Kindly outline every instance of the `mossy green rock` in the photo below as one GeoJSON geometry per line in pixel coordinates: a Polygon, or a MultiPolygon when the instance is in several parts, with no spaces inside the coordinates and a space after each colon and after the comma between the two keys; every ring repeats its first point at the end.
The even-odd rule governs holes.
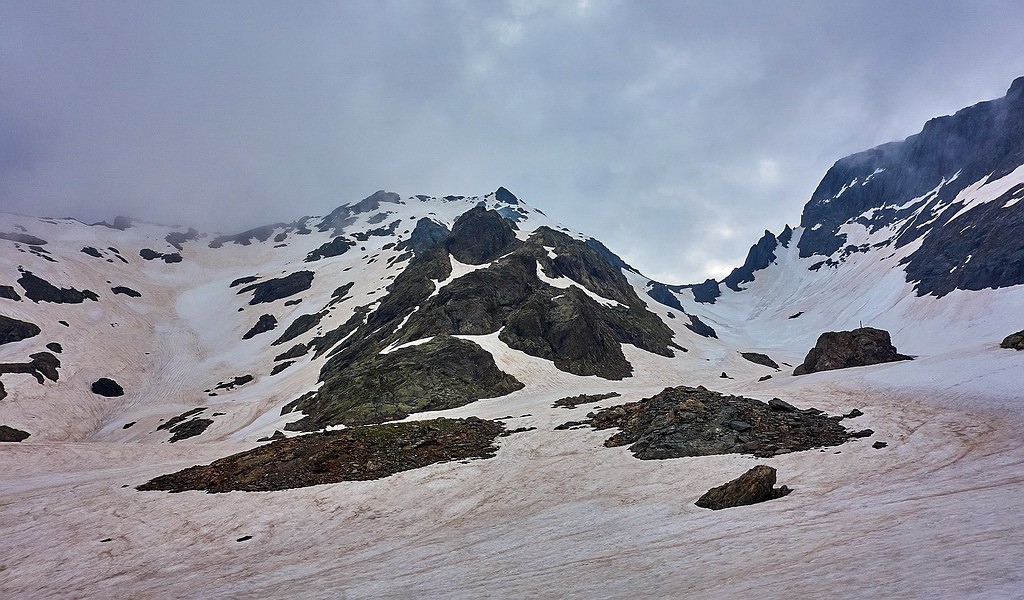
{"type": "Polygon", "coordinates": [[[460,407],[478,399],[502,396],[524,387],[522,383],[497,368],[490,354],[471,342],[448,336],[439,336],[429,342],[397,350],[387,354],[373,354],[359,360],[345,368],[322,373],[323,385],[315,395],[300,399],[286,406],[284,412],[302,410],[307,416],[285,427],[290,430],[310,431],[341,423],[348,425],[376,423],[404,418],[411,413],[460,407]]]}

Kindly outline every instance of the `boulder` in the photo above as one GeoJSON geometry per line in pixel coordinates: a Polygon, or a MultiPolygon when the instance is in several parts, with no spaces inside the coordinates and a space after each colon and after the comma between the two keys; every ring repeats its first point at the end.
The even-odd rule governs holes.
{"type": "Polygon", "coordinates": [[[39,334],[41,330],[38,326],[32,323],[0,315],[0,345],[16,342],[33,337],[39,334]]]}
{"type": "Polygon", "coordinates": [[[774,488],[777,473],[775,468],[764,465],[757,465],[736,479],[717,487],[711,489],[699,498],[695,504],[700,507],[715,510],[753,504],[782,497],[789,494],[792,490],[785,486],[774,488]]]}
{"type": "Polygon", "coordinates": [[[20,442],[30,437],[30,433],[4,425],[0,425],[0,442],[20,442]]]}
{"type": "Polygon", "coordinates": [[[761,353],[751,352],[740,352],[741,356],[748,361],[764,366],[775,369],[780,369],[779,365],[767,355],[761,353]]]}
{"type": "Polygon", "coordinates": [[[122,396],[124,392],[123,388],[114,380],[107,378],[101,378],[92,384],[91,391],[96,394],[107,397],[113,397],[122,396]]]}
{"type": "Polygon", "coordinates": [[[802,375],[822,371],[877,364],[911,359],[911,357],[899,354],[891,342],[890,336],[887,331],[869,327],[864,327],[849,331],[827,332],[820,335],[814,348],[809,351],[803,363],[794,370],[794,375],[802,375]]]}
{"type": "Polygon", "coordinates": [[[1000,347],[1005,349],[1024,350],[1024,329],[1008,336],[1001,342],[1000,347]]]}

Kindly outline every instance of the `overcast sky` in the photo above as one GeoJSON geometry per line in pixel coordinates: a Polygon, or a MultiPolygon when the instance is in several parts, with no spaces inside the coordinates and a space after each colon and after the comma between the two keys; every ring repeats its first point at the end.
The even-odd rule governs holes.
{"type": "Polygon", "coordinates": [[[558,221],[600,239],[647,275],[674,284],[727,274],[765,230],[798,223],[801,208],[829,166],[844,155],[918,132],[925,120],[1004,93],[1013,78],[1024,74],[1024,11],[1019,2],[808,2],[498,1],[184,2],[58,2],[0,0],[0,210],[94,221],[122,214],[225,231],[317,214],[385,188],[405,195],[482,195],[502,185],[558,221]]]}

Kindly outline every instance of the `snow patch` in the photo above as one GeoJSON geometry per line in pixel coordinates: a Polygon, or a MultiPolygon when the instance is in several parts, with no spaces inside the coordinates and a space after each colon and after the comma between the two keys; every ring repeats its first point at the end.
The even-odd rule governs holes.
{"type": "Polygon", "coordinates": [[[541,281],[559,289],[567,289],[570,287],[576,287],[600,304],[610,307],[624,307],[623,303],[605,298],[593,292],[571,279],[566,277],[551,278],[546,275],[538,262],[536,266],[537,276],[541,281]]]}

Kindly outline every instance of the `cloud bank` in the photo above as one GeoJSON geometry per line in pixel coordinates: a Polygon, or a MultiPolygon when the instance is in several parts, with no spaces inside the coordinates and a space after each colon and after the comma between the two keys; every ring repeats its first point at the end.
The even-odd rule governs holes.
{"type": "Polygon", "coordinates": [[[0,9],[0,210],[95,221],[123,214],[226,231],[325,212],[384,188],[408,195],[484,194],[503,185],[551,216],[600,239],[648,275],[676,284],[728,273],[761,233],[799,220],[800,209],[829,165],[844,155],[917,132],[925,120],[1004,93],[1013,77],[1024,75],[1024,14],[1015,2],[603,2],[368,2],[291,3],[191,2],[155,3],[123,2],[51,3],[2,0],[0,9]]]}

